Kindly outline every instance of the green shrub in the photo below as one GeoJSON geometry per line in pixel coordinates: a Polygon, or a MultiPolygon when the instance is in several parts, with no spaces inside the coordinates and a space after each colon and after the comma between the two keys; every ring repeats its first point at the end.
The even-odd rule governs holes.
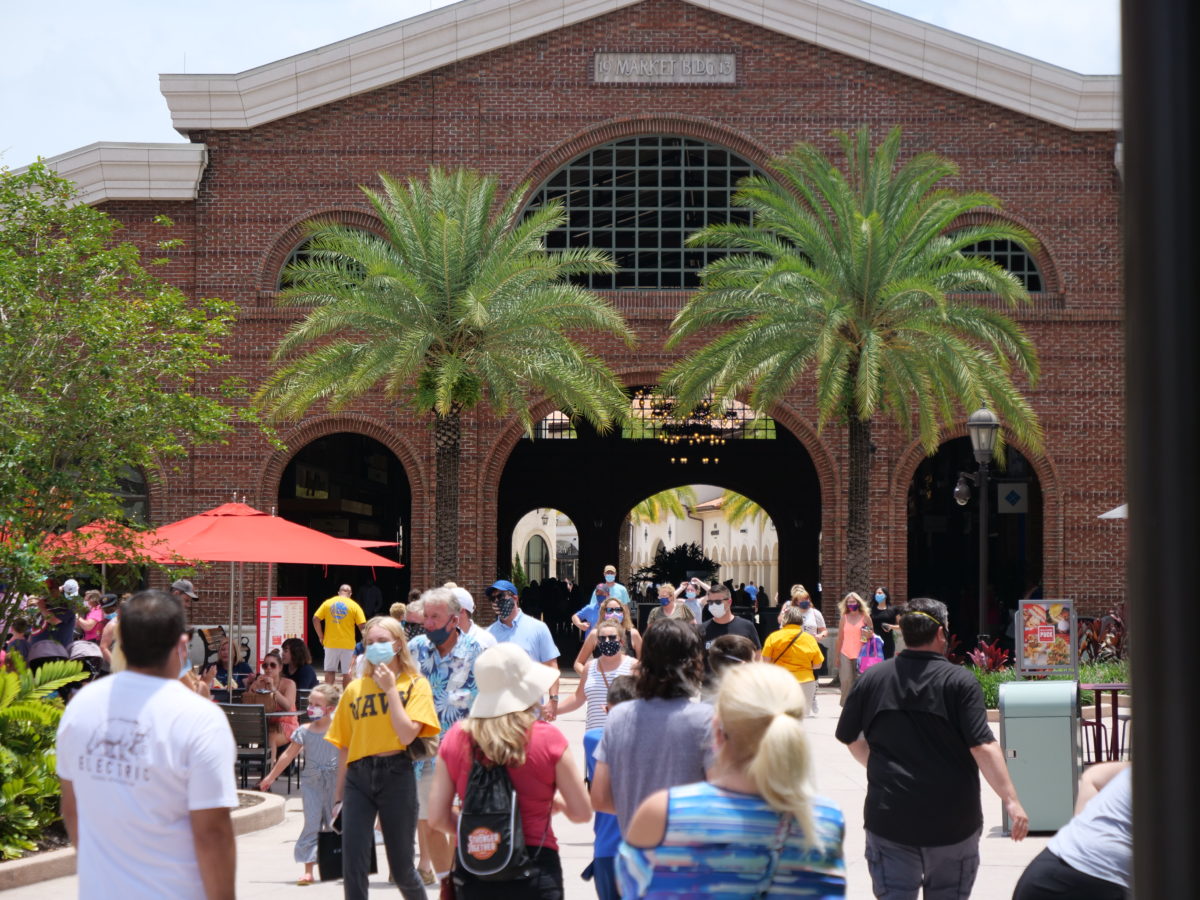
{"type": "MultiPolygon", "coordinates": [[[[1083,683],[1130,683],[1130,664],[1128,660],[1116,660],[1112,661],[1085,663],[1080,666],[1078,682],[1083,683]]],[[[1017,674],[1014,668],[986,671],[973,665],[968,667],[978,680],[983,691],[986,709],[998,709],[999,686],[1003,683],[1017,680],[1017,674]]],[[[1093,691],[1084,691],[1081,700],[1083,705],[1093,705],[1093,691]]],[[[1057,673],[1047,677],[1047,680],[1073,680],[1068,673],[1057,673]]]]}
{"type": "Polygon", "coordinates": [[[986,671],[975,666],[968,667],[978,680],[983,692],[986,709],[996,709],[998,705],[998,699],[1000,684],[1016,680],[1016,672],[1014,668],[997,669],[986,671]]]}
{"type": "Polygon", "coordinates": [[[31,672],[18,654],[12,654],[14,671],[0,671],[0,859],[13,859],[37,848],[36,840],[48,827],[61,820],[59,806],[60,790],[55,771],[55,748],[56,730],[64,708],[61,700],[51,695],[63,686],[86,678],[81,663],[73,661],[54,661],[43,664],[36,673],[31,672]]]}

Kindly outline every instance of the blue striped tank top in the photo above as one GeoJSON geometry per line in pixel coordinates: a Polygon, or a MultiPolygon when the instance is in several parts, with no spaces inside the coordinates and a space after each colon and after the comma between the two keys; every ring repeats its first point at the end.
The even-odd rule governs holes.
{"type": "Polygon", "coordinates": [[[816,849],[806,848],[795,824],[771,809],[760,796],[730,792],[704,782],[669,789],[667,828],[661,845],[651,849],[635,848],[622,841],[616,865],[623,898],[729,898],[828,898],[845,896],[845,873],[842,849],[844,822],[841,811],[824,797],[812,799],[812,815],[817,836],[816,849]],[[782,837],[782,845],[774,877],[768,881],[767,874],[782,837]]]}

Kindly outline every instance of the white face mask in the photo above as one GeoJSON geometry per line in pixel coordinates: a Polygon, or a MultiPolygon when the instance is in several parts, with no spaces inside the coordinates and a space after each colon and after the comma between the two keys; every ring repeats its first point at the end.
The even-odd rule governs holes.
{"type": "Polygon", "coordinates": [[[708,606],[709,611],[714,618],[719,618],[724,616],[726,612],[726,605],[723,603],[710,603],[708,606]]]}

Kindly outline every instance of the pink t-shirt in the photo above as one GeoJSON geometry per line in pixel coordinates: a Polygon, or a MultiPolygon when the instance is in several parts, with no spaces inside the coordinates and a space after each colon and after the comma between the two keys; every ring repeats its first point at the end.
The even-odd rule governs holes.
{"type": "Polygon", "coordinates": [[[81,625],[84,640],[91,641],[98,641],[101,635],[103,628],[106,623],[104,610],[98,606],[89,610],[81,625]]]}
{"type": "MultiPolygon", "coordinates": [[[[558,847],[553,830],[549,825],[550,812],[556,789],[555,769],[567,746],[567,739],[555,726],[538,720],[532,727],[524,765],[507,770],[516,790],[525,841],[530,846],[543,846],[557,851],[558,847]]],[[[456,722],[441,739],[439,753],[460,797],[465,795],[472,762],[471,741],[456,722]]]]}

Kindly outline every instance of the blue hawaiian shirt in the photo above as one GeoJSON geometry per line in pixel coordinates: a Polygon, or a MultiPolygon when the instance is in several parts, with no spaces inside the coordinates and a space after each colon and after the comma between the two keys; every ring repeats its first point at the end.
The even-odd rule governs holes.
{"type": "Polygon", "coordinates": [[[426,635],[420,635],[409,641],[408,648],[421,673],[431,685],[435,707],[443,734],[456,722],[466,717],[478,690],[474,673],[475,660],[483,651],[482,646],[472,637],[459,631],[456,643],[447,656],[443,657],[426,635]]]}

